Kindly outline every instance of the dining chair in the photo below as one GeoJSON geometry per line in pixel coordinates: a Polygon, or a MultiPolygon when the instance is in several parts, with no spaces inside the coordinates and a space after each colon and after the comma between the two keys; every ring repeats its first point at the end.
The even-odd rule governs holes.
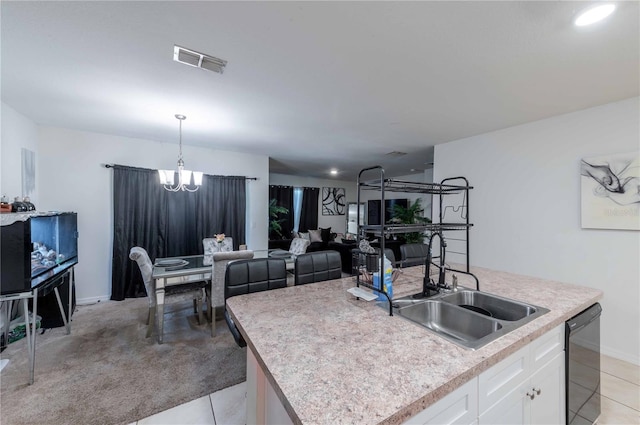
{"type": "Polygon", "coordinates": [[[211,285],[207,287],[207,294],[208,316],[212,323],[211,331],[213,336],[215,336],[216,309],[220,308],[221,316],[224,309],[225,297],[225,275],[227,266],[230,262],[238,260],[251,259],[255,256],[253,250],[243,250],[245,251],[217,252],[212,254],[212,262],[211,285]]]}
{"type": "Polygon", "coordinates": [[[320,251],[298,255],[295,261],[294,274],[295,278],[294,285],[299,285],[329,280],[342,278],[342,266],[340,253],[332,250],[320,251]]]}
{"type": "Polygon", "coordinates": [[[428,252],[428,245],[421,243],[412,243],[408,244],[404,244],[400,246],[401,259],[400,264],[401,267],[407,267],[421,265],[425,264],[428,252]]]}
{"type": "MultiPolygon", "coordinates": [[[[225,303],[228,298],[239,295],[270,290],[287,287],[286,265],[284,259],[266,258],[256,258],[258,259],[241,260],[233,261],[227,265],[225,276],[225,303]]],[[[228,326],[237,344],[242,348],[247,345],[226,308],[225,304],[224,316],[228,326]]]]}
{"type": "MultiPolygon", "coordinates": [[[[385,248],[384,252],[387,258],[391,263],[394,268],[397,267],[395,255],[392,249],[390,248],[385,248]]],[[[359,258],[358,262],[359,261],[358,265],[362,265],[366,264],[366,254],[362,253],[358,253],[359,258]]],[[[379,254],[380,250],[379,248],[375,248],[376,250],[376,254],[380,255],[379,254]]],[[[379,256],[378,259],[379,261],[379,256]]]]}
{"type": "MultiPolygon", "coordinates": [[[[156,304],[155,283],[152,278],[153,264],[150,259],[146,250],[140,247],[133,247],[130,251],[129,258],[137,263],[142,276],[149,301],[148,303],[147,328],[146,337],[150,337],[152,333],[156,319],[156,304]]],[[[203,304],[203,297],[206,296],[205,291],[206,281],[199,281],[178,285],[173,285],[165,287],[165,303],[170,300],[173,302],[182,302],[185,300],[192,300],[194,304],[194,310],[198,315],[198,320],[201,325],[204,321],[202,308],[203,304]]]]}
{"type": "Polygon", "coordinates": [[[396,267],[396,260],[395,255],[392,249],[390,248],[385,248],[384,253],[387,258],[391,263],[393,267],[396,267]]]}
{"type": "Polygon", "coordinates": [[[228,252],[233,251],[233,237],[225,237],[223,241],[219,243],[215,238],[204,238],[202,242],[204,250],[204,255],[210,255],[216,252],[228,252]]]}

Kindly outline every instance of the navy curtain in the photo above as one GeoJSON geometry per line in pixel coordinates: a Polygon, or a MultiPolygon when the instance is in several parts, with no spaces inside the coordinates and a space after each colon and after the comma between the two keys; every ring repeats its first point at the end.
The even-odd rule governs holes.
{"type": "Polygon", "coordinates": [[[203,254],[202,239],[221,233],[233,237],[234,249],[245,243],[246,178],[242,176],[204,176],[202,185],[197,192],[168,192],[160,185],[157,171],[116,165],[114,169],[113,204],[114,225],[112,267],[112,300],[119,300],[146,295],[141,275],[136,263],[129,259],[129,250],[136,245],[146,249],[153,262],[156,258],[203,254]]]}
{"type": "Polygon", "coordinates": [[[301,214],[299,226],[299,230],[302,232],[306,232],[309,230],[313,230],[318,229],[318,210],[319,188],[313,187],[305,187],[303,190],[303,197],[301,209],[301,214]]]}

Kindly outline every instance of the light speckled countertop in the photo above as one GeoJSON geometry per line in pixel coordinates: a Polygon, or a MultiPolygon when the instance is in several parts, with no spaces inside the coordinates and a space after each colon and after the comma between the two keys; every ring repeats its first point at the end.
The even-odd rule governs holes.
{"type": "MultiPolygon", "coordinates": [[[[228,309],[294,423],[311,424],[399,424],[423,410],[470,379],[601,299],[602,292],[595,289],[480,268],[471,268],[479,280],[481,290],[547,308],[549,312],[475,351],[465,349],[399,316],[390,317],[387,310],[353,296],[345,290],[356,285],[354,277],[234,297],[227,300],[228,309]]],[[[422,289],[422,267],[406,268],[394,285],[394,298],[416,293],[422,289]]],[[[459,274],[459,285],[476,288],[469,278],[459,274]]]]}

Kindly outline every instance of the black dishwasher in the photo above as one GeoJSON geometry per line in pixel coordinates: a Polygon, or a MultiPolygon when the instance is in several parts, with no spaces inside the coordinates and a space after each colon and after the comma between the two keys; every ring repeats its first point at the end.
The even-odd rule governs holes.
{"type": "Polygon", "coordinates": [[[601,411],[600,402],[600,317],[602,310],[601,305],[597,303],[567,321],[565,333],[566,377],[566,423],[574,425],[593,424],[597,421],[601,411]]]}

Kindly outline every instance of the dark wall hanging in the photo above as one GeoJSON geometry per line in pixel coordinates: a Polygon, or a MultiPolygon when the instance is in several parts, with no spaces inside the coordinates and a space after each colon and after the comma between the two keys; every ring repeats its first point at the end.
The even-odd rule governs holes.
{"type": "Polygon", "coordinates": [[[345,215],[346,209],[346,203],[345,188],[338,188],[322,187],[322,215],[345,215]]]}

